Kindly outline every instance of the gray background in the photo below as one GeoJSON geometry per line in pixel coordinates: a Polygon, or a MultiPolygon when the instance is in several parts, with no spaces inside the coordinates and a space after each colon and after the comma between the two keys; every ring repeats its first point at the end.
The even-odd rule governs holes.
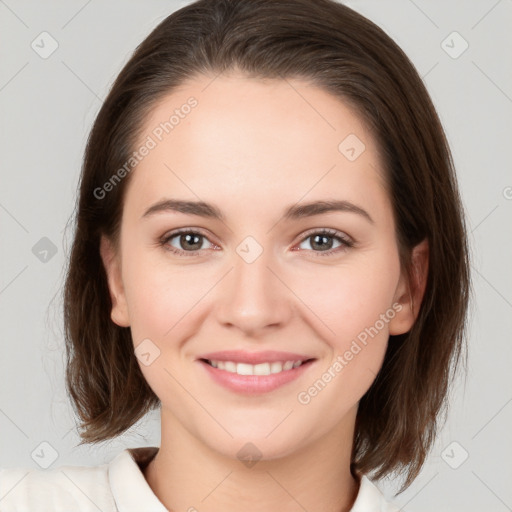
{"type": "MultiPolygon", "coordinates": [[[[90,126],[111,84],[134,49],[161,19],[188,2],[154,0],[141,2],[86,0],[39,1],[0,0],[0,99],[2,135],[0,139],[0,269],[1,356],[0,361],[0,467],[103,464],[125,447],[160,444],[159,413],[148,415],[126,434],[111,442],[77,448],[78,438],[64,386],[64,355],[60,291],[73,230],[64,228],[72,212],[83,150],[90,126]],[[50,37],[39,35],[46,30],[59,46],[47,59],[39,54],[52,48],[50,37]]],[[[469,367],[466,385],[460,377],[452,393],[450,414],[426,465],[411,487],[393,500],[409,512],[444,511],[512,511],[512,440],[509,432],[512,418],[511,354],[512,298],[511,246],[512,180],[509,153],[512,140],[512,0],[443,1],[411,0],[352,0],[346,3],[378,24],[405,50],[424,79],[444,125],[453,151],[469,225],[475,300],[470,316],[469,367]]],[[[386,480],[377,483],[390,498],[398,488],[396,481],[386,480]]]]}

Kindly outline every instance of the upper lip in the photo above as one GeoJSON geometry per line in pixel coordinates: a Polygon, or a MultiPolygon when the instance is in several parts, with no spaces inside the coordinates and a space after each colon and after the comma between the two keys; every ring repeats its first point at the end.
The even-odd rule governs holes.
{"type": "Polygon", "coordinates": [[[267,362],[281,362],[283,363],[287,361],[305,361],[313,358],[307,355],[280,351],[265,351],[253,352],[237,350],[227,350],[223,351],[213,352],[199,356],[198,359],[205,359],[211,361],[230,361],[238,363],[257,364],[267,362]]]}

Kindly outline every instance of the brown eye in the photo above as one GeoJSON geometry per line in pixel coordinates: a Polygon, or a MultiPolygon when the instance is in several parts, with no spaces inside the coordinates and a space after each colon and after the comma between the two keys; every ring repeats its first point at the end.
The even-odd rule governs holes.
{"type": "Polygon", "coordinates": [[[302,240],[301,245],[306,241],[311,240],[309,243],[311,249],[299,249],[302,250],[310,250],[320,256],[328,255],[332,255],[333,253],[337,253],[353,246],[353,242],[347,238],[341,233],[335,230],[324,229],[319,231],[313,232],[309,234],[302,240]],[[336,241],[339,245],[335,246],[336,241]]]}
{"type": "Polygon", "coordinates": [[[195,256],[200,251],[204,249],[204,241],[208,240],[206,236],[199,232],[191,230],[179,230],[164,236],[161,240],[160,243],[165,249],[180,255],[191,256],[195,256]]]}

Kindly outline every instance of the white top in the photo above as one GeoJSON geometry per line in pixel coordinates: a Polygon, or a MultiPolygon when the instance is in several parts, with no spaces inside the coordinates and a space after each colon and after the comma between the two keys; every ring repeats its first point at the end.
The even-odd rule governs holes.
{"type": "MultiPolygon", "coordinates": [[[[44,470],[29,468],[0,468],[0,512],[7,512],[113,512],[169,512],[155,495],[146,480],[142,471],[158,451],[157,447],[128,448],[121,452],[109,463],[97,466],[63,466],[49,470],[44,470]]],[[[373,482],[363,475],[361,479],[359,491],[351,512],[398,512],[399,508],[388,502],[373,482]]]]}

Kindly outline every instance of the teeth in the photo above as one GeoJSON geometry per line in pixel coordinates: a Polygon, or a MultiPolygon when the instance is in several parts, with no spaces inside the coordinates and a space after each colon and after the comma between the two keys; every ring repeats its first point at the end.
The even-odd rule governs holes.
{"type": "Polygon", "coordinates": [[[245,363],[237,363],[229,361],[212,361],[208,361],[210,365],[221,370],[227,371],[231,373],[236,373],[240,375],[255,375],[264,376],[290,370],[299,367],[302,363],[302,361],[286,361],[284,364],[280,362],[267,362],[254,365],[245,363]]]}
{"type": "Polygon", "coordinates": [[[293,368],[294,361],[286,361],[284,365],[283,366],[283,370],[289,370],[293,368]]]}

